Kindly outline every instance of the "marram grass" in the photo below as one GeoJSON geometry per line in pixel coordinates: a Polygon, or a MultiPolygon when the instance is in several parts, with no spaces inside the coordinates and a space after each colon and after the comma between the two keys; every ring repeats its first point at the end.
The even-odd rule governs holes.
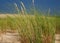
{"type": "Polygon", "coordinates": [[[17,30],[20,36],[21,38],[22,36],[22,43],[54,43],[55,27],[55,18],[53,17],[44,16],[36,15],[19,15],[15,16],[17,15],[10,16],[8,14],[6,18],[0,18],[0,31],[14,30],[17,30]],[[14,16],[14,17],[13,18],[13,16],[14,16]]]}

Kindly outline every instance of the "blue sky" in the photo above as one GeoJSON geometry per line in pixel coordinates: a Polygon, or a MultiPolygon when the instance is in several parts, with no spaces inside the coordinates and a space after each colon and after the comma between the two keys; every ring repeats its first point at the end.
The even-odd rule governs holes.
{"type": "MultiPolygon", "coordinates": [[[[14,3],[18,3],[17,4],[20,10],[21,5],[20,2],[22,1],[24,4],[27,10],[30,10],[28,9],[32,7],[32,0],[0,0],[0,13],[15,13],[16,12],[15,9],[16,11],[14,4],[14,3]]],[[[57,11],[55,12],[60,12],[60,0],[35,0],[35,4],[34,2],[36,8],[40,11],[40,10],[43,11],[47,11],[50,7],[51,12],[57,11]]]]}

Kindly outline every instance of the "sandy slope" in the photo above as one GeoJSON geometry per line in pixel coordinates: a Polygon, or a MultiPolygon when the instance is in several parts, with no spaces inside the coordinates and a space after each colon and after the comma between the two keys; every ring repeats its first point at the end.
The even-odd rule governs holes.
{"type": "Polygon", "coordinates": [[[55,37],[55,43],[60,43],[60,34],[56,34],[55,37]]]}
{"type": "Polygon", "coordinates": [[[20,42],[19,38],[18,33],[11,33],[8,32],[0,34],[0,43],[20,43],[20,42]]]}

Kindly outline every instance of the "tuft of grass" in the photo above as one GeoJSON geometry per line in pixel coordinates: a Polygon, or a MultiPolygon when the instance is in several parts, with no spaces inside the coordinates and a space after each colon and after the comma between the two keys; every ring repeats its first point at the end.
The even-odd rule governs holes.
{"type": "Polygon", "coordinates": [[[15,31],[13,30],[18,31],[20,37],[22,37],[22,42],[27,43],[53,43],[54,42],[55,28],[55,22],[54,24],[55,18],[54,17],[50,17],[37,15],[16,15],[18,16],[12,15],[16,17],[9,16],[9,15],[5,18],[0,18],[0,30],[3,31],[7,31],[8,30],[15,31]]]}

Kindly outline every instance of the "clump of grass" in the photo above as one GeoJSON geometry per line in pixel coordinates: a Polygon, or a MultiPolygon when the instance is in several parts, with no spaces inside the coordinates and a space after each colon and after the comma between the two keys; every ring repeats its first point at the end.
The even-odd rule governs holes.
{"type": "Polygon", "coordinates": [[[20,15],[13,17],[7,16],[7,18],[2,18],[4,19],[0,18],[0,30],[5,31],[10,30],[14,31],[13,30],[19,31],[18,32],[20,36],[20,38],[21,36],[23,40],[22,41],[22,42],[27,43],[52,43],[52,42],[54,38],[55,30],[54,21],[54,17],[49,17],[37,15],[20,15]]]}

